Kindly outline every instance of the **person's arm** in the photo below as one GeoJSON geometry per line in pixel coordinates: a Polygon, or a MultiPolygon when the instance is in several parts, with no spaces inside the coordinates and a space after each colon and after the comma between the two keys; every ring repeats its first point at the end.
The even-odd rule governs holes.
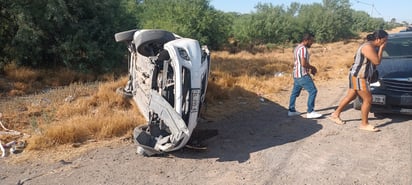
{"type": "MultiPolygon", "coordinates": [[[[301,56],[301,65],[306,68],[309,69],[310,73],[313,75],[314,75],[318,72],[317,71],[316,67],[313,66],[309,64],[309,61],[308,63],[304,55],[304,52],[302,52],[300,58],[301,56]]],[[[307,52],[306,50],[305,52],[307,52]]]]}
{"type": "Polygon", "coordinates": [[[300,57],[301,65],[306,68],[310,68],[310,66],[309,62],[307,62],[306,58],[305,54],[306,55],[308,51],[307,50],[306,48],[302,47],[301,50],[300,55],[299,53],[300,57]]]}
{"type": "Polygon", "coordinates": [[[377,54],[375,48],[371,45],[366,45],[366,46],[362,48],[362,52],[365,56],[367,58],[375,65],[379,65],[381,61],[383,52],[384,47],[385,49],[386,42],[379,47],[378,53],[377,54]]]}
{"type": "Polygon", "coordinates": [[[308,62],[307,62],[305,57],[303,56],[301,56],[301,59],[300,59],[302,67],[308,68],[309,66],[308,62]]]}

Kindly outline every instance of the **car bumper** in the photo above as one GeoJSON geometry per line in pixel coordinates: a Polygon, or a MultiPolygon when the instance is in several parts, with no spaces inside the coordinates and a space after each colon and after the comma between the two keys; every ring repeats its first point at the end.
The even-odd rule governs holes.
{"type": "Polygon", "coordinates": [[[372,91],[372,103],[371,112],[378,113],[396,113],[401,114],[412,115],[412,93],[407,93],[389,92],[382,90],[376,90],[372,91]]]}

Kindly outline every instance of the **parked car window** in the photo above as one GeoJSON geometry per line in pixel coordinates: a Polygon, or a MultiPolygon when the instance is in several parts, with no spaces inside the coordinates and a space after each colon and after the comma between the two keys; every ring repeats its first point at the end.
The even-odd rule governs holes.
{"type": "Polygon", "coordinates": [[[393,38],[390,40],[388,42],[385,48],[383,55],[385,57],[412,57],[412,37],[410,38],[393,38]]]}

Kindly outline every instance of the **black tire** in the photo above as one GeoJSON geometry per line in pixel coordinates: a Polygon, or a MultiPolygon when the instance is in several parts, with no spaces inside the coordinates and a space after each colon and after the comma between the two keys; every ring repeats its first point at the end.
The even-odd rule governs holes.
{"type": "Polygon", "coordinates": [[[176,39],[173,33],[163,30],[159,30],[153,29],[155,30],[146,30],[138,34],[134,41],[138,51],[141,55],[148,57],[148,56],[152,56],[158,52],[160,51],[158,50],[163,48],[157,48],[159,47],[163,47],[164,44],[168,42],[176,39]]]}
{"type": "Polygon", "coordinates": [[[355,100],[353,102],[353,108],[356,110],[361,110],[362,102],[361,98],[357,96],[355,100]]]}
{"type": "Polygon", "coordinates": [[[136,29],[132,29],[134,30],[123,31],[125,32],[120,32],[115,34],[115,38],[116,42],[130,42],[134,39],[133,38],[134,33],[138,30],[136,29]]]}

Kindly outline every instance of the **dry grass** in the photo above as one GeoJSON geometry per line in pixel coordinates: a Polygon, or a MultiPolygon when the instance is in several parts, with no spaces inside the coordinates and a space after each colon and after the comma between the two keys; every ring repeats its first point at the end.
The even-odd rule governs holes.
{"type": "MultiPolygon", "coordinates": [[[[27,149],[42,149],[63,144],[82,143],[89,140],[95,140],[130,135],[135,126],[145,123],[144,119],[139,113],[137,109],[131,101],[122,97],[115,93],[115,88],[122,86],[126,81],[126,77],[116,81],[111,81],[103,83],[91,83],[93,84],[74,83],[68,86],[52,89],[43,93],[33,95],[10,98],[2,98],[0,106],[3,114],[2,121],[7,128],[20,131],[32,136],[30,138],[26,138],[28,143],[27,149]]],[[[15,137],[0,137],[3,142],[7,142],[16,139],[15,137]]]]}
{"type": "Polygon", "coordinates": [[[79,97],[76,99],[71,101],[67,101],[63,104],[61,104],[56,112],[55,117],[59,119],[47,125],[42,125],[41,130],[44,131],[38,134],[30,140],[32,144],[27,148],[32,149],[39,149],[62,144],[73,143],[81,143],[91,139],[100,139],[117,137],[130,134],[133,128],[141,124],[145,123],[144,118],[139,114],[137,109],[133,105],[131,101],[115,93],[116,88],[123,85],[123,80],[116,82],[108,82],[99,85],[97,92],[89,96],[79,97]]]}
{"type": "Polygon", "coordinates": [[[18,67],[13,63],[4,66],[4,73],[5,78],[1,78],[0,83],[0,90],[1,88],[0,96],[20,96],[28,94],[35,93],[42,89],[50,87],[66,86],[72,83],[79,82],[91,82],[97,80],[95,76],[90,74],[77,73],[71,70],[64,68],[49,70],[34,70],[30,68],[24,67],[18,67]]]}
{"type": "MultiPolygon", "coordinates": [[[[205,117],[209,119],[217,119],[242,110],[239,109],[255,108],[259,104],[258,97],[262,96],[275,102],[285,97],[278,95],[284,92],[289,91],[293,82],[291,75],[291,71],[293,67],[293,48],[278,49],[255,54],[247,52],[242,52],[235,54],[231,54],[225,51],[217,51],[212,53],[212,67],[207,96],[208,108],[205,117]]],[[[311,54],[311,64],[318,68],[318,73],[313,79],[318,83],[331,80],[345,78],[349,68],[353,61],[353,55],[362,40],[356,40],[354,41],[339,42],[324,45],[314,44],[310,50],[311,54]]]]}
{"type": "MultiPolygon", "coordinates": [[[[281,91],[289,90],[292,83],[291,70],[293,67],[293,48],[286,48],[263,53],[254,54],[246,52],[241,52],[237,54],[230,54],[227,52],[214,52],[212,58],[213,63],[211,77],[211,83],[216,84],[212,86],[220,87],[217,91],[227,92],[222,97],[237,96],[242,96],[262,94],[275,94],[281,91]],[[231,91],[235,88],[239,88],[245,91],[231,91]]],[[[315,81],[324,81],[346,77],[347,71],[353,61],[353,55],[357,47],[362,42],[357,40],[351,41],[333,43],[325,45],[314,44],[310,50],[311,54],[311,64],[318,68],[318,74],[314,77],[315,81]]],[[[215,95],[215,93],[210,93],[215,95]]]]}
{"type": "MultiPolygon", "coordinates": [[[[42,71],[36,71],[26,68],[18,68],[10,64],[5,71],[4,77],[0,76],[0,86],[2,98],[0,100],[0,111],[4,114],[1,120],[7,128],[17,130],[29,134],[30,138],[0,137],[4,143],[14,139],[27,139],[29,150],[40,150],[67,144],[82,143],[92,140],[102,140],[122,136],[130,136],[134,127],[146,122],[133,102],[115,93],[116,88],[124,86],[127,80],[126,76],[116,80],[113,75],[108,75],[98,78],[106,82],[84,83],[78,83],[98,80],[91,76],[78,74],[64,69],[52,72],[42,71]],[[55,87],[47,90],[43,87],[55,87]],[[39,89],[44,89],[39,94],[39,89]],[[16,95],[22,96],[12,97],[16,95]]],[[[243,109],[253,108],[258,103],[257,96],[270,97],[273,102],[283,98],[277,95],[290,90],[292,83],[291,73],[293,57],[292,48],[284,48],[255,54],[244,52],[233,54],[223,51],[212,52],[212,68],[208,87],[206,112],[202,116],[208,119],[218,119],[243,109]]],[[[322,45],[314,44],[310,50],[311,54],[311,64],[318,68],[318,73],[314,78],[316,83],[345,78],[349,68],[353,61],[353,55],[362,40],[353,40],[322,45]]]]}

